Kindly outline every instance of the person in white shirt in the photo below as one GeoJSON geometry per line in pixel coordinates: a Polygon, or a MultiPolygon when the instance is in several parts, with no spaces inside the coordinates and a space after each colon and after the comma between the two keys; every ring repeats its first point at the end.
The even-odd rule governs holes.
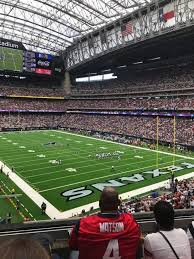
{"type": "Polygon", "coordinates": [[[191,249],[192,258],[194,258],[194,221],[192,221],[189,225],[187,231],[187,235],[189,239],[190,243],[191,249]]]}
{"type": "Polygon", "coordinates": [[[145,237],[144,244],[144,259],[191,259],[191,250],[189,240],[186,233],[183,229],[174,229],[174,212],[173,208],[171,204],[165,201],[158,201],[154,207],[154,213],[158,228],[159,231],[156,233],[149,234],[145,237]]]}

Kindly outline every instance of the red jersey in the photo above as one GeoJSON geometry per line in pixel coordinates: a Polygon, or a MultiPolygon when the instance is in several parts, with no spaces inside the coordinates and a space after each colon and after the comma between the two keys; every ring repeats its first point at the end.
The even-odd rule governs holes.
{"type": "Polygon", "coordinates": [[[125,213],[105,214],[105,213],[87,217],[80,220],[73,230],[71,234],[70,243],[70,250],[79,250],[79,259],[135,259],[138,243],[140,236],[140,231],[139,226],[134,219],[131,214],[125,213]]]}

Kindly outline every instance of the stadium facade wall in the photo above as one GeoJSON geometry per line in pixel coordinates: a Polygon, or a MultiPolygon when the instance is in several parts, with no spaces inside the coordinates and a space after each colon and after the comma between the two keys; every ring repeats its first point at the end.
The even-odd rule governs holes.
{"type": "Polygon", "coordinates": [[[135,44],[142,41],[168,33],[173,31],[177,31],[186,27],[192,26],[194,23],[194,0],[187,1],[181,0],[175,0],[165,4],[162,2],[153,2],[145,7],[133,12],[129,16],[117,21],[113,24],[109,24],[106,28],[100,29],[78,40],[69,48],[65,54],[66,58],[66,66],[68,70],[70,70],[75,67],[90,60],[127,46],[135,44]],[[122,26],[130,23],[130,30],[128,33],[123,33],[122,26]]]}

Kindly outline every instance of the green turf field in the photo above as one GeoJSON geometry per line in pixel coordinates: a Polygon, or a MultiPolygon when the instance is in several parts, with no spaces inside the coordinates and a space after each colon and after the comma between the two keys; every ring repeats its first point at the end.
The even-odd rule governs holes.
{"type": "Polygon", "coordinates": [[[0,70],[4,70],[15,71],[22,72],[23,68],[23,51],[21,50],[14,49],[2,47],[0,47],[0,70]]]}
{"type": "MultiPolygon", "coordinates": [[[[148,150],[138,149],[128,145],[122,145],[110,142],[104,142],[97,139],[77,135],[60,131],[34,131],[32,132],[24,132],[0,133],[0,160],[5,162],[10,168],[13,167],[17,174],[36,190],[59,210],[64,211],[99,200],[100,189],[107,180],[112,184],[118,184],[118,191],[122,193],[158,182],[169,178],[170,174],[166,174],[153,178],[151,173],[145,174],[143,181],[140,176],[144,173],[156,169],[158,166],[163,172],[167,171],[166,167],[173,165],[173,156],[154,152],[148,150]],[[101,154],[104,153],[111,153],[111,157],[102,159],[96,158],[96,154],[101,154]],[[135,178],[127,178],[135,174],[139,174],[140,180],[138,183],[135,178]],[[80,191],[86,191],[88,196],[79,197],[80,191]],[[61,160],[61,164],[54,164],[55,160],[61,160]],[[78,190],[73,190],[77,188],[82,188],[78,190]],[[113,156],[114,151],[117,155],[113,156]],[[52,142],[56,144],[47,144],[52,142]]],[[[32,214],[35,219],[41,219],[45,217],[41,216],[39,208],[18,188],[5,175],[1,174],[0,179],[10,188],[16,188],[18,193],[22,193],[21,201],[25,208],[32,214]]],[[[182,163],[194,163],[193,154],[181,154],[192,158],[182,157],[175,157],[175,165],[182,166],[181,170],[176,172],[176,176],[188,173],[194,171],[194,169],[185,167],[182,163]]]]}

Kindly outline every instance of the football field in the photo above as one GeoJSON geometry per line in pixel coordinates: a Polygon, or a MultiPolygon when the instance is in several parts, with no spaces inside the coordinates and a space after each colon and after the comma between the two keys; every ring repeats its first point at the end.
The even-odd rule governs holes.
{"type": "Polygon", "coordinates": [[[14,49],[2,47],[0,47],[0,70],[4,70],[15,71],[22,72],[23,68],[23,51],[21,50],[14,49]]]}
{"type": "MultiPolygon", "coordinates": [[[[62,212],[87,204],[97,201],[101,191],[106,185],[112,185],[118,188],[119,193],[124,193],[168,179],[170,176],[170,167],[174,163],[177,167],[175,171],[176,176],[182,175],[188,173],[193,172],[192,164],[194,164],[194,158],[193,154],[182,154],[174,156],[166,153],[166,151],[157,153],[146,148],[136,148],[132,146],[107,141],[103,141],[93,138],[61,131],[38,131],[20,132],[0,133],[0,159],[19,176],[57,209],[62,212]]],[[[7,189],[7,194],[9,194],[8,189],[15,188],[17,192],[23,195],[19,198],[24,206],[34,218],[41,219],[39,209],[28,196],[9,179],[2,173],[0,179],[7,189]]]]}

